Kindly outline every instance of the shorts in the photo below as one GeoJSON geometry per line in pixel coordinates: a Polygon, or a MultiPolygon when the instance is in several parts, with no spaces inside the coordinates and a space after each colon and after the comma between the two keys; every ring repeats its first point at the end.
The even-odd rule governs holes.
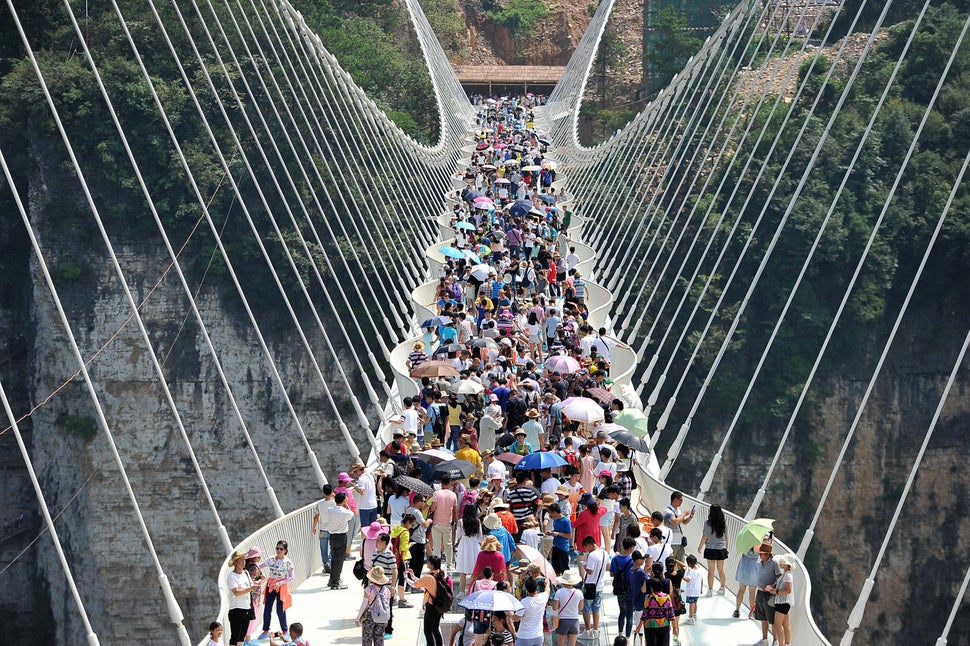
{"type": "Polygon", "coordinates": [[[558,635],[562,635],[579,634],[579,618],[571,619],[566,619],[560,618],[558,621],[558,626],[555,632],[558,635]]]}
{"type": "Polygon", "coordinates": [[[684,601],[688,604],[696,604],[698,601],[699,597],[695,596],[687,596],[684,601]]]}
{"type": "Polygon", "coordinates": [[[727,549],[719,548],[721,549],[713,548],[705,548],[703,556],[705,560],[714,561],[726,561],[729,555],[727,549]]]}
{"type": "Polygon", "coordinates": [[[754,617],[757,620],[762,621],[766,621],[770,623],[774,623],[774,618],[775,608],[767,604],[772,595],[769,593],[758,589],[756,596],[756,603],[754,617]]]}
{"type": "Polygon", "coordinates": [[[485,621],[473,620],[473,631],[475,635],[485,635],[489,627],[490,623],[489,621],[485,621]]]}
{"type": "Polygon", "coordinates": [[[515,646],[543,646],[544,641],[544,637],[540,636],[535,638],[521,638],[517,637],[515,641],[515,646]]]}
{"type": "Polygon", "coordinates": [[[632,616],[632,624],[634,627],[638,626],[642,616],[643,611],[641,607],[641,609],[633,611],[632,616]]]}
{"type": "Polygon", "coordinates": [[[783,615],[788,615],[790,611],[791,606],[787,603],[783,603],[781,604],[775,604],[774,609],[775,613],[783,615]]]}
{"type": "Polygon", "coordinates": [[[598,591],[594,599],[584,599],[584,607],[583,612],[584,614],[601,612],[602,600],[603,595],[602,591],[598,591]]]}

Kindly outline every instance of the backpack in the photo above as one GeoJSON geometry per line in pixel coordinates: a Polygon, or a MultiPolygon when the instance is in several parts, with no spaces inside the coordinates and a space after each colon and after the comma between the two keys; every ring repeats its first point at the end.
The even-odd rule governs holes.
{"type": "Polygon", "coordinates": [[[390,594],[387,586],[380,586],[376,591],[375,599],[368,608],[371,621],[376,624],[386,624],[390,619],[391,614],[390,603],[390,594]]]}
{"type": "Polygon", "coordinates": [[[567,462],[569,464],[577,468],[580,468],[580,460],[577,451],[573,450],[564,450],[564,458],[567,462]]]}
{"type": "Polygon", "coordinates": [[[450,581],[439,574],[435,575],[436,585],[436,591],[432,603],[433,608],[441,614],[445,614],[451,611],[454,600],[454,595],[450,581]]]}
{"type": "Polygon", "coordinates": [[[432,428],[436,435],[442,438],[445,436],[448,425],[448,414],[443,409],[445,405],[441,404],[436,404],[431,408],[436,412],[433,417],[432,428]]]}
{"type": "Polygon", "coordinates": [[[632,561],[630,561],[612,578],[613,594],[617,597],[626,597],[629,593],[629,585],[627,579],[627,575],[631,567],[632,561]]]}
{"type": "Polygon", "coordinates": [[[393,553],[396,558],[397,564],[400,568],[403,564],[403,559],[400,547],[400,542],[402,534],[399,533],[391,538],[391,545],[393,553]]]}

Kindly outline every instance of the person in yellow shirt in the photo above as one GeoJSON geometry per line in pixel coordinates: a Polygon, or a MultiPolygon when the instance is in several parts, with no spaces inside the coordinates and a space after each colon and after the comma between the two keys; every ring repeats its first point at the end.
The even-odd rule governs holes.
{"type": "Polygon", "coordinates": [[[479,453],[471,446],[471,436],[468,434],[462,434],[458,441],[460,448],[455,454],[456,458],[468,461],[476,466],[476,473],[480,478],[484,472],[483,461],[479,453]]]}
{"type": "Polygon", "coordinates": [[[401,525],[392,527],[390,531],[391,545],[397,559],[398,608],[409,608],[414,607],[405,599],[404,570],[410,567],[411,556],[410,549],[410,529],[414,527],[417,520],[413,514],[406,512],[402,517],[401,525]]]}

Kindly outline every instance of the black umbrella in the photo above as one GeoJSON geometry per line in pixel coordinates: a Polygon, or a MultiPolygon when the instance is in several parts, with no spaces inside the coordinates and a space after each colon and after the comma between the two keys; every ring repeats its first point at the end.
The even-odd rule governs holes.
{"type": "Polygon", "coordinates": [[[429,497],[434,494],[434,488],[430,485],[416,478],[402,475],[394,478],[395,483],[416,493],[429,497]]]}
{"type": "Polygon", "coordinates": [[[443,462],[435,466],[432,474],[433,480],[439,480],[446,475],[453,480],[461,479],[469,477],[477,472],[477,468],[471,463],[465,460],[457,459],[446,462],[443,462]]]}
{"type": "Polygon", "coordinates": [[[434,356],[437,356],[441,354],[453,353],[461,351],[464,348],[461,344],[453,343],[439,346],[434,352],[434,356]]]}
{"type": "Polygon", "coordinates": [[[650,452],[649,442],[645,439],[625,430],[622,431],[615,431],[609,434],[610,438],[619,443],[641,452],[650,452]]]}

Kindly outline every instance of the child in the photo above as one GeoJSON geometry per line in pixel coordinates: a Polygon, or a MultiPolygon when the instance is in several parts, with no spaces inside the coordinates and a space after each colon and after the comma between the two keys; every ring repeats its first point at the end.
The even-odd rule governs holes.
{"type": "Polygon", "coordinates": [[[671,556],[665,560],[666,574],[670,582],[669,593],[676,613],[671,622],[674,642],[679,641],[679,628],[680,626],[679,617],[686,613],[685,605],[681,597],[681,586],[685,571],[686,564],[678,560],[671,556]]]}
{"type": "Polygon", "coordinates": [[[692,625],[696,623],[697,604],[698,599],[703,593],[703,582],[702,573],[698,565],[696,556],[692,555],[686,556],[687,569],[684,575],[686,601],[688,605],[689,615],[687,619],[683,622],[686,625],[692,625]]]}
{"type": "Polygon", "coordinates": [[[209,640],[205,646],[220,646],[222,643],[223,628],[221,623],[215,621],[209,624],[209,640]]]}
{"type": "Polygon", "coordinates": [[[285,641],[276,642],[272,633],[269,637],[269,646],[309,646],[308,642],[302,638],[303,630],[302,624],[298,622],[290,623],[288,635],[275,634],[285,641]]]}
{"type": "Polygon", "coordinates": [[[484,590],[491,590],[496,588],[496,581],[493,580],[493,569],[489,566],[485,566],[482,571],[482,577],[474,582],[471,587],[469,594],[484,590]]]}
{"type": "Polygon", "coordinates": [[[523,529],[519,542],[527,545],[537,550],[539,549],[540,534],[538,521],[535,516],[531,515],[523,519],[521,526],[523,529]]]}

